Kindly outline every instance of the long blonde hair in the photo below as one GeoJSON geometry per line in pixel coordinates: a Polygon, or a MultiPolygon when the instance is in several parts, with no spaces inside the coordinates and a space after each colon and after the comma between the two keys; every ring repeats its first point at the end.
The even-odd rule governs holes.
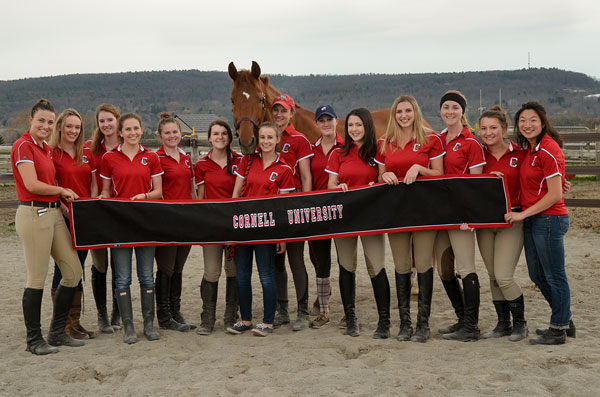
{"type": "Polygon", "coordinates": [[[387,128],[384,137],[384,141],[380,150],[382,154],[384,154],[387,146],[393,142],[398,142],[402,139],[401,132],[401,128],[396,119],[396,110],[399,104],[403,102],[407,102],[412,106],[414,115],[413,130],[415,140],[418,144],[423,145],[426,143],[428,135],[434,131],[426,127],[420,108],[415,98],[409,95],[402,95],[395,99],[390,110],[390,114],[387,128]]]}
{"type": "Polygon", "coordinates": [[[63,111],[57,118],[51,138],[49,146],[53,148],[59,148],[61,151],[61,159],[63,154],[64,150],[61,146],[62,138],[62,131],[64,123],[67,117],[72,116],[79,118],[81,125],[79,136],[77,138],[74,143],[75,151],[75,161],[76,165],[81,165],[83,162],[84,131],[84,124],[81,116],[75,109],[69,108],[63,111]]]}
{"type": "Polygon", "coordinates": [[[96,127],[93,133],[92,139],[91,148],[93,154],[98,154],[101,148],[101,144],[104,134],[100,131],[99,122],[98,124],[99,113],[103,111],[113,114],[118,122],[120,117],[120,113],[118,109],[114,105],[110,104],[102,104],[97,108],[95,120],[96,122],[96,127]]]}

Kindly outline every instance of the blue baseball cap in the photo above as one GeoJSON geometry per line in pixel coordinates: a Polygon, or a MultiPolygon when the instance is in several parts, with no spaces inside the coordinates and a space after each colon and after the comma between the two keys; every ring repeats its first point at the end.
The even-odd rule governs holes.
{"type": "Polygon", "coordinates": [[[328,105],[321,105],[323,106],[319,106],[315,112],[315,121],[316,121],[323,115],[328,115],[334,118],[338,118],[332,106],[328,105]]]}

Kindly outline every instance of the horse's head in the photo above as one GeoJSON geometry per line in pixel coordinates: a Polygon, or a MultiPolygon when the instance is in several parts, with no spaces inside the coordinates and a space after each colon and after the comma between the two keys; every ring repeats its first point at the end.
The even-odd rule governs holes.
{"type": "Polygon", "coordinates": [[[240,70],[239,72],[232,61],[228,67],[228,72],[233,84],[231,96],[234,127],[239,140],[240,146],[243,154],[252,154],[256,151],[258,127],[262,122],[271,119],[269,106],[269,102],[267,95],[268,77],[260,77],[261,72],[260,67],[257,62],[253,61],[251,70],[240,70]]]}

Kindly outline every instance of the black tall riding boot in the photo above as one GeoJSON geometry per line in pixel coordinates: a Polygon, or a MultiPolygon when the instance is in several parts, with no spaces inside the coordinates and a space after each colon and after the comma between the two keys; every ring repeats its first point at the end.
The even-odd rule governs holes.
{"type": "Polygon", "coordinates": [[[400,323],[400,328],[398,333],[396,339],[400,341],[409,341],[413,333],[412,322],[411,324],[410,307],[411,281],[412,273],[400,274],[395,271],[395,277],[400,323]]]}
{"type": "Polygon", "coordinates": [[[124,332],[123,341],[128,344],[132,344],[137,342],[137,336],[135,332],[133,323],[132,304],[130,291],[129,287],[128,289],[115,291],[116,299],[123,324],[124,332]]]}
{"type": "Polygon", "coordinates": [[[77,287],[66,287],[60,284],[56,291],[54,302],[53,315],[48,336],[48,344],[55,346],[63,345],[65,346],[78,347],[86,345],[82,340],[77,340],[73,338],[65,332],[65,327],[71,306],[77,287]]]}
{"type": "MultiPolygon", "coordinates": [[[[111,271],[112,279],[111,283],[112,287],[111,292],[112,290],[112,310],[110,323],[114,330],[121,330],[121,324],[120,319],[121,321],[120,311],[116,294],[116,278],[114,268],[114,266],[111,266],[112,270],[111,271]]],[[[112,263],[112,258],[111,261],[112,263]]]]}
{"type": "Polygon", "coordinates": [[[464,298],[462,289],[460,283],[456,277],[451,280],[442,280],[442,283],[449,299],[453,307],[458,319],[457,323],[439,329],[439,333],[444,334],[452,333],[458,330],[463,326],[464,316],[464,298]]]}
{"type": "Polygon", "coordinates": [[[237,297],[236,276],[232,277],[227,277],[226,282],[226,288],[225,301],[226,299],[224,318],[224,329],[231,327],[237,322],[238,318],[238,301],[237,297]]]}
{"type": "Polygon", "coordinates": [[[174,320],[180,324],[187,325],[191,329],[195,329],[196,325],[187,323],[183,317],[180,310],[181,306],[182,280],[182,273],[174,273],[171,277],[170,284],[169,301],[169,305],[171,316],[174,320]]]}
{"type": "Polygon", "coordinates": [[[202,335],[208,335],[213,332],[216,319],[216,309],[218,290],[218,282],[209,282],[203,278],[201,283],[200,290],[202,299],[203,309],[201,315],[201,323],[197,330],[197,334],[202,335]]]}
{"type": "Polygon", "coordinates": [[[464,319],[463,326],[458,330],[452,333],[444,335],[444,339],[452,340],[465,341],[463,342],[478,340],[480,336],[480,332],[478,327],[478,323],[480,300],[480,286],[477,274],[475,273],[471,273],[463,278],[464,304],[464,319]]]}
{"type": "Polygon", "coordinates": [[[528,335],[528,331],[527,322],[524,315],[525,310],[524,299],[523,294],[516,299],[507,302],[509,310],[513,318],[513,322],[512,331],[509,337],[509,341],[519,341],[526,338],[528,335]]]}
{"type": "Polygon", "coordinates": [[[339,281],[340,291],[346,319],[346,335],[353,336],[359,336],[360,332],[357,318],[355,312],[355,293],[356,277],[355,273],[350,272],[343,268],[343,266],[339,266],[339,281]]]}
{"type": "Polygon", "coordinates": [[[171,317],[171,313],[169,307],[171,277],[164,272],[158,270],[156,273],[155,285],[156,305],[156,309],[158,322],[161,329],[173,330],[182,332],[190,329],[187,324],[180,324],[171,317]]]}
{"type": "Polygon", "coordinates": [[[510,311],[509,304],[505,299],[500,301],[493,301],[494,306],[497,314],[498,320],[496,327],[491,331],[483,334],[483,339],[494,338],[499,338],[505,336],[511,335],[512,329],[510,318],[510,311]]]}
{"type": "Polygon", "coordinates": [[[390,318],[390,287],[385,268],[382,268],[380,272],[375,277],[371,278],[371,282],[376,302],[378,314],[379,316],[378,325],[373,335],[373,339],[385,339],[389,338],[390,318]]]}
{"type": "Polygon", "coordinates": [[[43,290],[39,289],[25,288],[23,293],[22,304],[25,324],[27,332],[26,340],[27,344],[26,350],[37,355],[44,355],[59,352],[58,348],[48,345],[42,336],[40,319],[41,317],[41,306],[43,294],[43,290]]]}
{"type": "Polygon", "coordinates": [[[432,268],[423,273],[417,273],[418,286],[419,290],[418,297],[418,306],[417,325],[415,333],[411,338],[412,341],[424,343],[429,339],[431,334],[429,326],[429,320],[431,309],[433,286],[433,270],[432,268]]]}
{"type": "Polygon", "coordinates": [[[153,322],[155,315],[155,307],[154,288],[141,288],[140,293],[141,306],[144,325],[144,334],[149,341],[157,340],[160,339],[160,335],[154,327],[153,322]]]}
{"type": "Polygon", "coordinates": [[[100,332],[105,333],[114,333],[114,329],[110,324],[108,316],[106,303],[107,299],[106,274],[101,272],[94,266],[91,267],[91,281],[93,294],[97,309],[97,321],[100,332]]]}

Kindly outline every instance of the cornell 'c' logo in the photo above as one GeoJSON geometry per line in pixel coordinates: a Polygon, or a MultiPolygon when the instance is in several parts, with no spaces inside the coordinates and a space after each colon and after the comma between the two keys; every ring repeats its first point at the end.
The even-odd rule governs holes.
{"type": "Polygon", "coordinates": [[[461,144],[460,143],[456,143],[453,148],[453,152],[454,150],[455,152],[459,150],[461,146],[461,144]]]}
{"type": "Polygon", "coordinates": [[[534,157],[532,161],[531,166],[535,166],[535,161],[536,163],[537,156],[534,156],[534,157]]]}
{"type": "Polygon", "coordinates": [[[287,143],[283,145],[282,152],[287,153],[288,153],[290,148],[290,144],[287,143]]]}
{"type": "Polygon", "coordinates": [[[512,157],[510,160],[510,167],[517,167],[518,163],[518,158],[516,157],[512,157]]]}
{"type": "Polygon", "coordinates": [[[414,144],[413,148],[413,152],[418,152],[421,146],[420,144],[414,144]]]}
{"type": "Polygon", "coordinates": [[[186,164],[187,168],[191,168],[191,164],[190,164],[189,160],[186,159],[185,162],[185,166],[186,164]]]}
{"type": "Polygon", "coordinates": [[[82,158],[83,163],[89,163],[88,157],[85,155],[83,155],[82,158]]]}
{"type": "Polygon", "coordinates": [[[148,163],[148,159],[146,157],[142,157],[141,162],[142,165],[147,165],[148,163]]]}
{"type": "Polygon", "coordinates": [[[232,173],[236,171],[237,171],[238,167],[237,165],[233,165],[232,168],[232,173]]]}
{"type": "Polygon", "coordinates": [[[273,182],[276,181],[278,174],[277,172],[272,172],[269,177],[269,180],[273,182]]]}

